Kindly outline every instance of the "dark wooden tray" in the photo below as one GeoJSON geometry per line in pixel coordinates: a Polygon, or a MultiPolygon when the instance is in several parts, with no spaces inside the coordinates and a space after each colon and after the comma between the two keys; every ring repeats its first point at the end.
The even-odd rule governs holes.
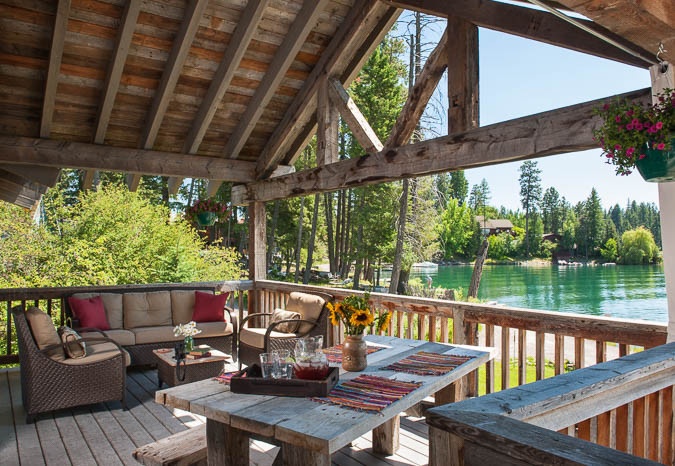
{"type": "Polygon", "coordinates": [[[330,369],[327,377],[322,380],[309,380],[293,378],[289,379],[266,379],[259,377],[244,377],[232,376],[230,383],[230,390],[235,393],[299,397],[321,397],[326,396],[337,383],[339,379],[339,368],[334,367],[330,369]]]}

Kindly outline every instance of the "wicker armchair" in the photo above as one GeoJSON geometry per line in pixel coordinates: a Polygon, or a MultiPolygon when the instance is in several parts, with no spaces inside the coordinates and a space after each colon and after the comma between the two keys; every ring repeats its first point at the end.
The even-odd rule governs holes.
{"type": "Polygon", "coordinates": [[[129,361],[128,355],[117,343],[107,338],[86,338],[82,339],[87,345],[87,357],[76,359],[55,360],[47,355],[62,350],[62,345],[52,345],[40,349],[36,343],[23,305],[12,308],[12,312],[18,337],[22,398],[27,417],[27,423],[32,423],[37,414],[50,411],[84,405],[109,401],[120,401],[126,411],[126,366],[129,361]]]}
{"type": "MultiPolygon", "coordinates": [[[[264,327],[250,327],[251,323],[256,322],[267,321],[273,313],[256,313],[250,314],[242,320],[239,333],[239,367],[244,364],[249,366],[254,363],[259,363],[259,354],[275,350],[286,349],[293,351],[298,340],[305,337],[322,335],[327,336],[329,312],[326,305],[334,300],[331,295],[319,292],[292,292],[287,303],[286,310],[299,312],[304,318],[306,309],[300,309],[305,306],[313,307],[314,314],[319,316],[315,319],[309,319],[305,318],[289,320],[281,320],[264,327]],[[292,334],[278,331],[279,327],[289,323],[299,323],[300,329],[292,334]]],[[[328,341],[324,337],[324,347],[328,341]]]]}

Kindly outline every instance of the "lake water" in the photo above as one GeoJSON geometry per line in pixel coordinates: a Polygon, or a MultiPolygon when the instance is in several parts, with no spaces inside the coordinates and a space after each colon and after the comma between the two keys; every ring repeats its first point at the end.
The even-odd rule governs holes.
{"type": "MultiPolygon", "coordinates": [[[[499,265],[484,267],[479,292],[479,299],[486,301],[495,301],[502,305],[534,309],[648,320],[662,322],[668,322],[664,271],[663,266],[582,266],[576,267],[499,265]]],[[[436,271],[413,272],[411,276],[421,276],[424,283],[426,274],[432,277],[434,287],[461,288],[466,296],[474,266],[442,266],[436,271]]]]}

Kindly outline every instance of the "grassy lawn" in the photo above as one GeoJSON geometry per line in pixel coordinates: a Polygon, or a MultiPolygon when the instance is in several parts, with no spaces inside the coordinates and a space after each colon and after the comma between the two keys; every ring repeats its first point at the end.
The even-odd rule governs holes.
{"type": "MultiPolygon", "coordinates": [[[[502,388],[501,377],[502,364],[501,361],[495,361],[494,368],[494,390],[499,392],[502,388]]],[[[512,359],[510,366],[510,387],[514,387],[519,385],[518,380],[518,369],[516,361],[512,359]]],[[[479,395],[483,395],[486,394],[486,367],[482,366],[479,370],[479,395]]],[[[532,362],[528,361],[526,372],[526,382],[528,383],[536,381],[536,368],[533,361],[532,362]]],[[[553,377],[555,374],[554,369],[551,363],[548,360],[545,369],[545,378],[553,377]]]]}

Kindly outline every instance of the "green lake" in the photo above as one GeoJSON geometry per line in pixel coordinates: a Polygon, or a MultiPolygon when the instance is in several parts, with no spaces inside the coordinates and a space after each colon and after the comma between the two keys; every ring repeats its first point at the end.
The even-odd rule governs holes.
{"type": "MultiPolygon", "coordinates": [[[[500,265],[484,267],[479,292],[479,299],[514,307],[577,313],[664,322],[668,321],[664,270],[662,266],[537,266],[500,265]]],[[[427,275],[432,278],[434,287],[461,288],[466,296],[473,266],[441,266],[436,270],[413,271],[412,276],[422,277],[424,283],[427,275]]]]}

